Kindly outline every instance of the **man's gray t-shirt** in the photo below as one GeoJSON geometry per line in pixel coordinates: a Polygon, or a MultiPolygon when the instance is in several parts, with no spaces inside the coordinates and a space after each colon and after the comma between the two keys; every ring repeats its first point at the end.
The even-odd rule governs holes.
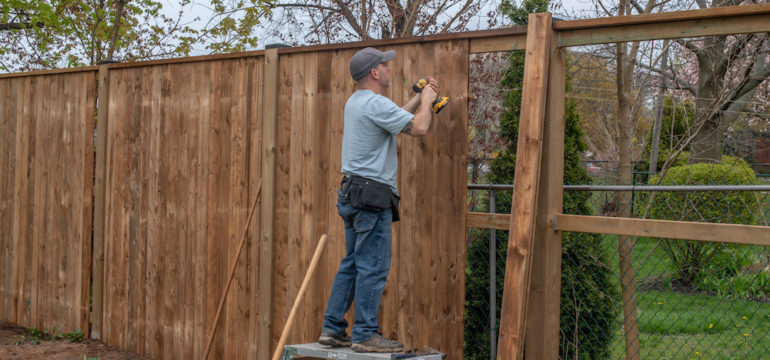
{"type": "Polygon", "coordinates": [[[370,90],[358,90],[347,100],[344,111],[344,129],[342,147],[342,165],[341,170],[343,174],[353,174],[390,185],[396,195],[397,189],[396,181],[398,164],[397,153],[397,136],[401,131],[414,116],[407,111],[399,107],[389,99],[370,90]]]}

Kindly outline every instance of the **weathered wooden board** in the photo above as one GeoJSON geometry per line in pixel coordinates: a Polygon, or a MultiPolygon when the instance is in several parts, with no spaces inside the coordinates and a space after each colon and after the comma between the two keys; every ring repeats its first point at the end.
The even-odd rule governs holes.
{"type": "MultiPolygon", "coordinates": [[[[250,185],[261,176],[259,159],[252,159],[252,147],[260,148],[260,113],[262,58],[247,58],[217,61],[116,69],[110,70],[109,125],[107,131],[105,225],[104,305],[102,339],[107,343],[160,359],[187,359],[201,356],[218,301],[227,280],[227,270],[237,249],[239,237],[243,230],[256,187],[250,185]]],[[[247,255],[255,252],[243,251],[222,317],[211,358],[245,358],[249,350],[249,326],[257,311],[251,308],[258,284],[251,278],[257,259],[247,255]]],[[[259,221],[252,220],[251,233],[259,234],[259,221]]]]}
{"type": "MultiPolygon", "coordinates": [[[[344,103],[356,88],[348,73],[348,61],[356,49],[284,54],[276,58],[274,100],[265,95],[264,57],[250,57],[102,69],[100,146],[99,183],[99,255],[101,286],[96,286],[101,315],[95,325],[101,341],[158,359],[185,359],[201,357],[216,308],[256,187],[265,172],[272,172],[273,205],[260,206],[260,219],[272,222],[272,263],[260,269],[258,241],[263,235],[262,220],[252,222],[247,251],[243,252],[222,315],[210,359],[258,358],[263,351],[254,335],[269,332],[266,347],[274,346],[321,234],[329,233],[329,246],[291,332],[290,343],[316,340],[334,276],[344,252],[344,229],[335,207],[339,182],[344,103]],[[270,314],[260,314],[260,280],[267,270],[271,285],[270,314]],[[274,141],[274,158],[264,165],[262,153],[272,148],[265,141],[274,141]],[[275,137],[263,134],[263,127],[273,126],[275,137]],[[265,110],[265,101],[275,102],[275,110],[265,110]]],[[[411,83],[429,74],[441,81],[441,95],[452,97],[451,105],[436,117],[426,138],[400,137],[402,221],[394,225],[393,264],[381,307],[382,331],[414,348],[429,345],[461,358],[463,335],[465,192],[468,67],[468,39],[393,46],[400,56],[392,62],[393,81],[389,96],[400,104],[411,98],[411,83]]],[[[30,204],[49,204],[54,198],[71,196],[66,201],[80,201],[55,183],[71,188],[86,178],[72,176],[48,158],[34,157],[35,153],[50,151],[65,157],[76,140],[83,150],[93,148],[92,137],[81,134],[70,143],[55,144],[49,134],[65,132],[69,125],[54,121],[65,117],[53,111],[78,98],[73,90],[63,90],[66,100],[52,95],[71,80],[59,79],[42,93],[58,100],[26,106],[17,96],[4,96],[2,114],[19,113],[54,123],[46,128],[3,115],[2,130],[14,134],[0,160],[19,168],[31,168],[29,182],[4,172],[0,190],[31,195],[3,203],[3,226],[15,235],[5,240],[3,250],[17,254],[18,239],[56,237],[57,210],[30,204]],[[30,218],[43,220],[41,227],[15,221],[14,209],[22,209],[30,218]]],[[[61,296],[58,273],[44,271],[58,266],[58,260],[43,256],[48,249],[63,253],[88,250],[70,248],[64,243],[37,242],[20,253],[34,261],[3,263],[3,267],[24,266],[12,274],[23,283],[19,298],[61,296]]],[[[31,307],[28,312],[17,299],[5,297],[1,308],[21,314],[20,324],[47,317],[46,309],[31,307]]],[[[35,77],[4,78],[0,85],[29,94],[40,92],[35,77]]],[[[83,106],[93,119],[96,71],[90,73],[90,93],[83,106]]],[[[90,228],[90,217],[78,218],[82,229],[90,228]]],[[[67,284],[87,281],[87,271],[77,280],[67,279],[67,284]]],[[[84,194],[93,194],[89,175],[84,194]]],[[[76,258],[89,265],[89,253],[76,258]]],[[[77,212],[90,215],[90,207],[77,212]]],[[[45,77],[76,76],[70,73],[45,77]]]]}
{"type": "Polygon", "coordinates": [[[64,73],[0,79],[0,185],[0,269],[0,318],[28,327],[53,328],[67,332],[78,330],[88,333],[91,223],[94,161],[93,141],[94,121],[94,103],[96,96],[96,71],[81,71],[64,73]]]}

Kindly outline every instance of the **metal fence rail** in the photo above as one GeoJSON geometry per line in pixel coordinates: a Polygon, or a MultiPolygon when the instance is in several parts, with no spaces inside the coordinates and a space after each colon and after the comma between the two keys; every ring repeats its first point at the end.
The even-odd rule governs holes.
{"type": "MultiPolygon", "coordinates": [[[[660,191],[683,192],[720,191],[770,191],[770,185],[564,185],[564,191],[660,191]]],[[[507,190],[513,190],[513,184],[468,184],[468,190],[492,190],[496,191],[507,190]]]]}

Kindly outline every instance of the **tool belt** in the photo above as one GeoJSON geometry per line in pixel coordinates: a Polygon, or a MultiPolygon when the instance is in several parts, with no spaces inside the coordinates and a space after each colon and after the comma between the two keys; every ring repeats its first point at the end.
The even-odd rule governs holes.
{"type": "Polygon", "coordinates": [[[393,222],[399,221],[398,205],[400,197],[393,193],[389,185],[355,175],[345,175],[341,182],[341,189],[342,195],[348,197],[352,206],[355,208],[374,212],[378,212],[388,208],[392,208],[393,218],[393,222]]]}

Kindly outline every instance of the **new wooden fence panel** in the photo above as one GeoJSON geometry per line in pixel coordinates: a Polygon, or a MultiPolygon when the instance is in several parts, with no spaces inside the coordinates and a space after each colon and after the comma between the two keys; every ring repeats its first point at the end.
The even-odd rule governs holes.
{"type": "MultiPolygon", "coordinates": [[[[462,352],[464,297],[464,207],[466,157],[468,42],[461,40],[442,42],[393,46],[399,57],[391,63],[392,81],[389,96],[400,104],[412,97],[411,84],[422,76],[431,75],[442,81],[441,95],[453,97],[450,106],[435,118],[428,136],[418,139],[401,134],[399,141],[400,165],[399,185],[402,197],[402,221],[394,225],[393,264],[382,302],[381,323],[385,334],[405,342],[408,347],[433,346],[448,352],[454,358],[460,358],[462,352]]],[[[344,229],[335,207],[340,177],[340,157],[344,103],[355,89],[346,66],[355,49],[284,55],[280,56],[276,174],[276,248],[274,290],[273,339],[277,339],[299,288],[320,235],[325,232],[331,234],[324,258],[299,312],[288,342],[293,343],[316,341],[333,279],[344,252],[344,229]]]]}
{"type": "MultiPolygon", "coordinates": [[[[260,180],[260,162],[251,158],[251,146],[259,147],[259,112],[261,57],[115,69],[110,70],[109,127],[107,131],[105,271],[103,340],[110,344],[159,359],[192,359],[202,355],[219,297],[227,281],[227,271],[237,248],[254,194],[250,193],[251,183],[260,180]]],[[[249,299],[256,296],[252,274],[257,261],[243,251],[219,326],[211,358],[245,358],[249,347],[249,325],[256,314],[249,299]]],[[[258,234],[259,223],[253,219],[252,234],[258,234]]]]}
{"type": "MultiPolygon", "coordinates": [[[[111,344],[160,359],[199,358],[241,233],[261,172],[262,57],[111,69],[106,169],[105,268],[103,340],[111,344]]],[[[435,118],[428,137],[400,136],[402,221],[394,225],[393,264],[382,302],[381,321],[385,334],[403,341],[410,347],[433,346],[459,358],[462,353],[464,293],[464,210],[468,41],[453,41],[393,46],[400,56],[391,64],[393,80],[389,96],[400,104],[412,97],[411,83],[429,74],[442,82],[441,95],[452,97],[451,105],[435,118]]],[[[288,343],[316,341],[333,279],[344,252],[344,229],[335,207],[339,182],[344,103],[356,88],[348,73],[348,62],[356,48],[280,55],[279,59],[275,148],[275,183],[273,284],[271,346],[275,345],[321,234],[330,233],[328,248],[301,307],[288,343]]],[[[252,359],[258,354],[249,335],[256,333],[258,271],[256,241],[260,233],[258,221],[253,222],[248,248],[241,257],[219,326],[210,359],[252,359]]]]}
{"type": "Polygon", "coordinates": [[[88,304],[90,261],[91,216],[93,181],[93,139],[96,81],[94,71],[0,79],[0,204],[0,252],[3,260],[0,266],[0,318],[20,325],[69,332],[79,329],[88,333],[88,304]]]}

